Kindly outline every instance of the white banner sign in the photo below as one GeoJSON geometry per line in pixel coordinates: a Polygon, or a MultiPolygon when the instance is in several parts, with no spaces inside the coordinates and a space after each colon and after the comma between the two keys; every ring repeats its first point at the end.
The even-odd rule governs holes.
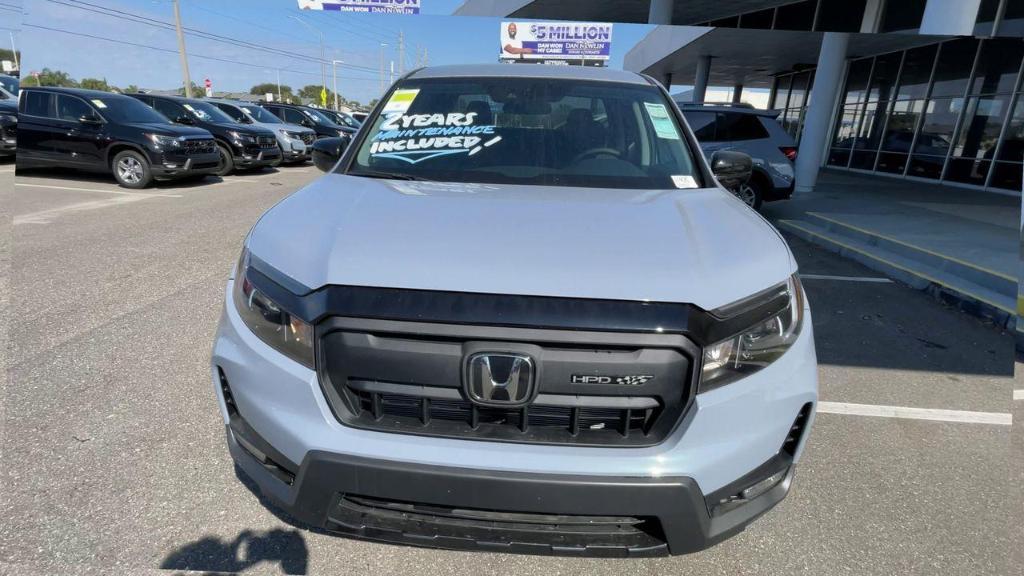
{"type": "Polygon", "coordinates": [[[605,66],[610,56],[613,25],[608,23],[539,22],[502,22],[500,36],[500,60],[504,62],[561,62],[599,66],[605,66]]]}
{"type": "Polygon", "coordinates": [[[298,7],[303,10],[318,10],[365,13],[403,14],[420,14],[420,0],[298,0],[298,7]]]}

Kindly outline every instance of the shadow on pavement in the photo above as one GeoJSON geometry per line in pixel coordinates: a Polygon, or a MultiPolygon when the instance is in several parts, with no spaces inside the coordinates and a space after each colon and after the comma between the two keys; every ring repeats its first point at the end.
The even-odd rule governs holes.
{"type": "Polygon", "coordinates": [[[273,529],[261,534],[247,530],[242,532],[231,541],[226,541],[214,536],[208,536],[183,546],[169,554],[160,565],[161,569],[196,571],[223,572],[240,572],[261,563],[279,564],[281,572],[285,574],[306,574],[308,565],[308,551],[304,538],[298,530],[273,529]]]}
{"type": "MultiPolygon", "coordinates": [[[[17,177],[42,178],[61,180],[66,180],[80,185],[84,183],[111,184],[116,185],[116,181],[110,174],[80,171],[59,167],[37,168],[27,168],[17,167],[17,177]]],[[[153,189],[184,188],[199,187],[224,181],[236,176],[240,177],[275,174],[280,173],[280,169],[267,167],[266,168],[242,170],[223,178],[215,175],[198,176],[167,180],[155,180],[152,185],[153,189]]],[[[0,161],[0,165],[6,163],[0,161]]]]}

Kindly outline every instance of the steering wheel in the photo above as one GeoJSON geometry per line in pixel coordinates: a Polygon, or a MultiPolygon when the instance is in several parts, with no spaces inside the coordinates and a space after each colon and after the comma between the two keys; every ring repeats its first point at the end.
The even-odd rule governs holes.
{"type": "Polygon", "coordinates": [[[578,154],[572,159],[571,164],[577,163],[587,158],[602,155],[610,155],[615,157],[621,159],[622,153],[620,150],[608,147],[598,147],[586,150],[578,154]]]}

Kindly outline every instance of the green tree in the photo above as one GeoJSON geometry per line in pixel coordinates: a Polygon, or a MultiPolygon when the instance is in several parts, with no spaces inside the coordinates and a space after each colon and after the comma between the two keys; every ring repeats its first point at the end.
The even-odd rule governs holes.
{"type": "Polygon", "coordinates": [[[374,98],[367,105],[367,109],[373,109],[377,104],[379,100],[380,99],[374,98]]]}
{"type": "Polygon", "coordinates": [[[123,93],[138,93],[140,90],[138,86],[134,84],[129,84],[125,89],[124,87],[123,93]]]}
{"type": "MultiPolygon", "coordinates": [[[[203,98],[205,95],[205,88],[197,84],[193,81],[191,84],[192,98],[203,98]]],[[[178,94],[182,96],[186,95],[185,87],[183,86],[178,89],[178,94]]]]}
{"type": "MultiPolygon", "coordinates": [[[[308,98],[312,100],[317,104],[321,104],[321,90],[324,88],[320,85],[308,85],[299,90],[298,96],[302,98],[308,98]]],[[[327,104],[332,107],[334,100],[334,93],[329,89],[327,89],[327,104]]]]}
{"type": "Polygon", "coordinates": [[[83,78],[79,83],[80,88],[104,91],[112,91],[116,88],[110,85],[109,85],[105,79],[87,78],[83,78]]]}
{"type": "Polygon", "coordinates": [[[22,84],[28,86],[42,86],[65,87],[78,87],[78,82],[71,78],[68,73],[58,70],[52,70],[48,68],[43,68],[42,71],[33,74],[23,79],[22,84]]]}
{"type": "MultiPolygon", "coordinates": [[[[262,96],[268,93],[273,93],[277,99],[278,88],[276,83],[262,83],[252,87],[250,90],[250,94],[262,96]]],[[[281,98],[288,103],[294,96],[293,88],[283,84],[280,88],[281,98]]]]}

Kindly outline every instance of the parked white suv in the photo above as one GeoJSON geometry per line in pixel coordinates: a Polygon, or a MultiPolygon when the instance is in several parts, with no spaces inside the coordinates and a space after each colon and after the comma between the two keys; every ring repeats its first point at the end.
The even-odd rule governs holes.
{"type": "Polygon", "coordinates": [[[252,228],[225,293],[225,305],[212,356],[212,376],[234,461],[264,495],[302,523],[355,537],[441,547],[549,554],[638,556],[697,551],[735,534],[786,496],[815,412],[817,371],[809,311],[789,248],[774,228],[716,182],[735,184],[749,175],[750,157],[725,151],[705,162],[691,133],[663,87],[645,76],[596,68],[494,65],[426,68],[397,81],[354,138],[321,139],[313,146],[331,172],[271,208],[252,228]]]}

